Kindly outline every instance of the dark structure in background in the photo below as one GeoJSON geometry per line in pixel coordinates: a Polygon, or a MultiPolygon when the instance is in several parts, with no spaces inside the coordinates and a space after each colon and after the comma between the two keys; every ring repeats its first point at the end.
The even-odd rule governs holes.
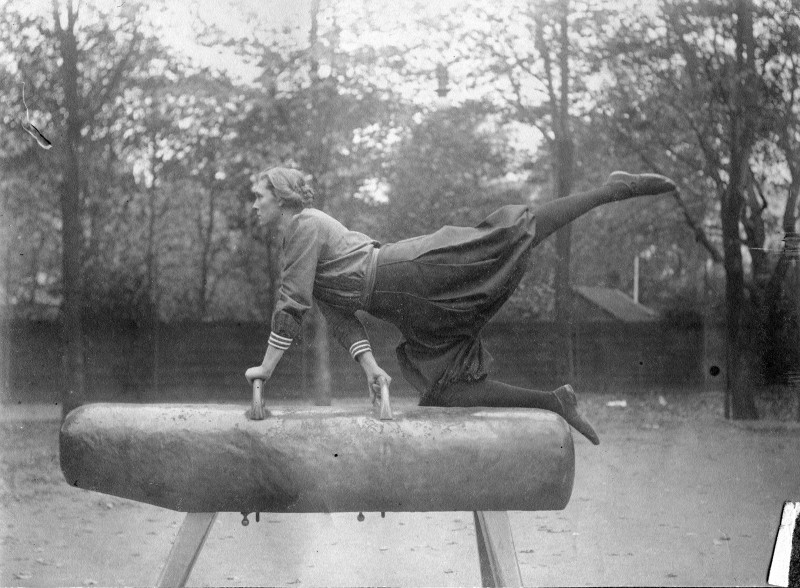
{"type": "Polygon", "coordinates": [[[624,323],[649,323],[658,320],[659,316],[657,312],[637,302],[619,289],[604,287],[574,286],[572,290],[572,309],[574,320],[579,321],[618,321],[624,323]]]}
{"type": "MultiPolygon", "coordinates": [[[[251,362],[259,358],[269,334],[269,324],[229,322],[225,323],[190,322],[161,324],[156,352],[136,322],[86,328],[87,399],[134,402],[211,400],[245,402],[251,392],[243,374],[251,362]]],[[[655,389],[702,389],[706,384],[710,365],[723,365],[707,341],[720,338],[721,327],[699,324],[680,326],[661,321],[625,322],[618,320],[578,320],[572,326],[575,377],[570,380],[583,392],[649,391],[655,389]]],[[[552,321],[530,321],[511,324],[491,322],[484,331],[486,344],[495,359],[497,371],[508,374],[509,383],[550,389],[569,380],[559,369],[565,364],[558,354],[558,330],[552,321]]],[[[63,349],[56,323],[19,321],[10,326],[10,402],[58,402],[58,380],[51,366],[57,365],[63,349]]],[[[313,399],[313,383],[303,384],[301,373],[303,346],[300,341],[292,347],[266,389],[268,397],[313,399]]],[[[391,388],[396,395],[417,395],[401,376],[394,350],[401,336],[386,324],[366,318],[375,355],[396,377],[391,388]]],[[[330,345],[332,390],[334,397],[368,397],[362,372],[339,345],[330,345]]]]}

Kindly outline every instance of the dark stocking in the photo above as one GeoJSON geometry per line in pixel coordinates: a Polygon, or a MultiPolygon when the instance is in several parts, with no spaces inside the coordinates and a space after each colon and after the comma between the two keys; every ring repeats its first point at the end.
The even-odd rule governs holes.
{"type": "Polygon", "coordinates": [[[617,171],[611,174],[606,182],[598,188],[550,201],[534,209],[537,225],[536,243],[540,242],[554,232],[597,206],[639,196],[657,195],[673,192],[677,189],[675,184],[669,178],[656,174],[641,174],[635,175],[617,171]]]}
{"type": "Polygon", "coordinates": [[[566,422],[596,445],[600,442],[593,426],[577,411],[577,400],[571,386],[565,385],[551,392],[532,390],[513,386],[489,379],[476,382],[458,382],[449,386],[437,394],[435,401],[427,405],[450,407],[532,408],[548,410],[562,416],[566,422]]]}
{"type": "Polygon", "coordinates": [[[579,193],[547,202],[532,209],[532,211],[536,218],[536,240],[537,244],[559,229],[596,207],[626,198],[629,193],[629,188],[623,184],[616,183],[602,186],[591,191],[579,193]]]}
{"type": "Polygon", "coordinates": [[[472,407],[476,406],[491,407],[505,407],[536,408],[543,409],[558,413],[562,413],[559,401],[552,392],[532,390],[513,386],[498,381],[486,379],[478,382],[457,382],[441,391],[437,396],[437,405],[452,407],[472,407]]]}

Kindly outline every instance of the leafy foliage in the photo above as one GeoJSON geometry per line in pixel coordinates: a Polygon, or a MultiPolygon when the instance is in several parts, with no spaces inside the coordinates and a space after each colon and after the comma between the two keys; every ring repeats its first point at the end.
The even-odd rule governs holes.
{"type": "MultiPolygon", "coordinates": [[[[723,0],[665,0],[648,10],[623,10],[615,3],[528,1],[419,3],[402,11],[392,1],[364,2],[321,2],[308,30],[274,30],[268,19],[254,15],[236,38],[216,27],[198,24],[198,41],[214,48],[232,48],[261,72],[252,83],[200,66],[165,42],[149,20],[160,5],[83,3],[76,22],[80,183],[81,306],[86,318],[113,316],[138,321],[193,319],[268,320],[279,279],[279,234],[257,228],[250,215],[250,177],[262,168],[277,165],[297,166],[313,176],[319,204],[350,227],[387,241],[430,232],[445,224],[474,224],[502,203],[545,199],[559,193],[560,137],[572,140],[574,163],[567,179],[573,191],[592,188],[615,168],[660,171],[678,180],[680,199],[645,200],[601,208],[574,224],[572,284],[611,284],[631,292],[633,258],[640,256],[640,299],[660,309],[712,313],[725,306],[723,203],[732,193],[742,198],[735,220],[750,340],[773,356],[796,336],[783,328],[779,340],[768,336],[797,312],[791,306],[792,266],[783,249],[783,235],[797,229],[800,183],[800,16],[793,0],[759,0],[752,5],[754,36],[749,83],[741,85],[742,67],[736,51],[736,21],[723,0]],[[732,162],[747,142],[743,180],[731,191],[732,162]],[[734,120],[752,120],[751,141],[731,133],[734,120]],[[440,82],[448,97],[434,97],[440,82]],[[566,30],[568,52],[559,51],[566,30]]],[[[57,20],[65,14],[37,12],[14,0],[0,7],[0,145],[3,293],[13,311],[26,316],[51,316],[63,293],[61,192],[68,121],[57,20]],[[50,151],[41,150],[19,124],[29,118],[55,145],[50,151]]],[[[530,271],[509,306],[512,315],[552,316],[556,259],[554,244],[548,241],[534,252],[530,271]]],[[[785,373],[796,360],[787,355],[767,371],[785,373]]]]}
{"type": "Polygon", "coordinates": [[[430,114],[413,127],[407,139],[397,147],[387,173],[387,183],[393,187],[389,193],[388,222],[389,238],[393,240],[415,236],[434,231],[445,224],[458,225],[471,225],[477,223],[509,195],[489,186],[489,182],[503,176],[506,169],[506,146],[486,105],[478,103],[468,103],[459,108],[445,109],[430,114]]]}

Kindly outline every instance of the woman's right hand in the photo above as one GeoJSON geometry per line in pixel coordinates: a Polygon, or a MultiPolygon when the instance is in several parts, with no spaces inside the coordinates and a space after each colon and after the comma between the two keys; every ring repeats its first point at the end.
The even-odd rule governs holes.
{"type": "Polygon", "coordinates": [[[262,365],[252,367],[246,370],[245,377],[252,386],[253,381],[259,379],[265,381],[269,380],[271,376],[271,371],[262,365]]]}
{"type": "Polygon", "coordinates": [[[371,350],[368,350],[358,355],[357,360],[363,369],[366,376],[370,398],[374,403],[376,396],[380,396],[381,383],[385,382],[387,386],[391,384],[392,379],[387,372],[382,369],[377,363],[371,350]]]}

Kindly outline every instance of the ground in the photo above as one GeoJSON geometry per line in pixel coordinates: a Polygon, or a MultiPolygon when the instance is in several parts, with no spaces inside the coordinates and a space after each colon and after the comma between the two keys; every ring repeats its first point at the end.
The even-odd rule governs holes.
{"type": "MultiPolygon", "coordinates": [[[[722,397],[717,393],[669,394],[650,393],[641,395],[581,395],[581,406],[594,422],[603,442],[597,447],[575,434],[576,476],[572,499],[564,511],[509,513],[524,585],[765,585],[784,500],[800,501],[800,425],[775,419],[741,424],[722,419],[722,397]],[[622,400],[627,406],[608,406],[609,402],[622,400]]],[[[68,487],[58,466],[58,408],[29,406],[3,406],[0,426],[0,585],[39,586],[88,585],[154,585],[183,517],[181,513],[68,487]]],[[[239,514],[220,514],[190,579],[189,585],[282,585],[293,586],[402,585],[470,586],[481,582],[471,513],[367,513],[362,523],[352,514],[320,515],[264,515],[244,528],[239,514]]]]}

